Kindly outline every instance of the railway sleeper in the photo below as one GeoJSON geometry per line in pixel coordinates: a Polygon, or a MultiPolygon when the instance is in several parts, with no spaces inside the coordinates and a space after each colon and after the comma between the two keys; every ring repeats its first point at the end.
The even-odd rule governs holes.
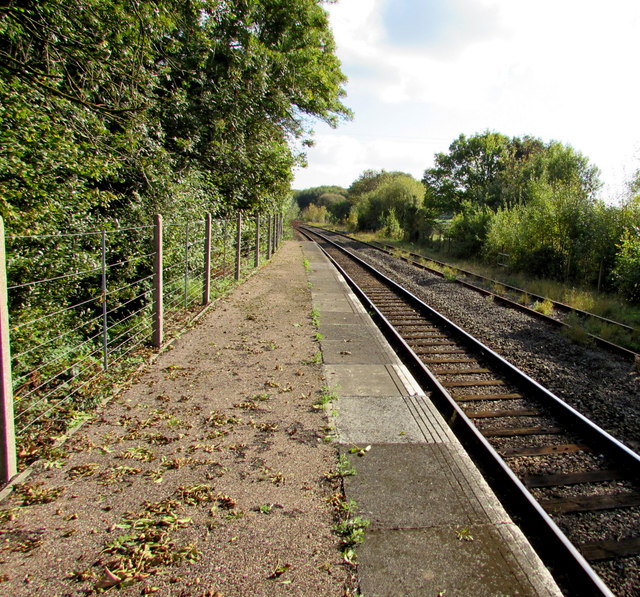
{"type": "Polygon", "coordinates": [[[578,549],[587,560],[591,562],[640,555],[640,537],[633,537],[628,539],[616,540],[606,540],[581,543],[577,544],[578,549]]]}
{"type": "Polygon", "coordinates": [[[466,412],[465,414],[471,419],[497,418],[508,417],[522,417],[539,416],[543,414],[540,411],[531,409],[503,409],[505,410],[486,411],[466,412]]]}
{"type": "Polygon", "coordinates": [[[560,514],[582,512],[588,512],[640,506],[640,492],[611,495],[593,495],[551,499],[543,500],[539,501],[540,505],[548,512],[554,514],[560,514]]]}
{"type": "Polygon", "coordinates": [[[507,400],[522,399],[523,395],[519,393],[504,393],[500,394],[467,394],[455,396],[454,395],[454,399],[458,402],[490,401],[495,400],[507,400]]]}
{"type": "Polygon", "coordinates": [[[559,435],[565,431],[559,427],[521,427],[519,428],[485,429],[480,429],[480,432],[486,437],[513,437],[533,435],[559,435]]]}
{"type": "Polygon", "coordinates": [[[588,445],[571,443],[569,444],[546,445],[538,446],[531,446],[515,448],[508,448],[499,450],[500,455],[504,458],[521,457],[528,457],[545,456],[557,454],[564,454],[582,452],[592,452],[588,445]]]}
{"type": "Polygon", "coordinates": [[[441,382],[443,386],[447,388],[468,387],[482,387],[486,386],[491,387],[497,387],[506,385],[506,381],[501,380],[490,379],[492,380],[465,380],[451,381],[441,382]]]}
{"type": "Polygon", "coordinates": [[[526,486],[532,488],[539,488],[563,486],[573,485],[587,483],[615,481],[626,478],[625,474],[618,470],[612,469],[604,469],[588,471],[567,473],[559,473],[523,476],[521,479],[526,486]]]}

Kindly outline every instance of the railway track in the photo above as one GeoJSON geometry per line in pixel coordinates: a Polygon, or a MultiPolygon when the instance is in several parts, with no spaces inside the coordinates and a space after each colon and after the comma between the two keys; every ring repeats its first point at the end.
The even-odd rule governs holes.
{"type": "Polygon", "coordinates": [[[431,393],[432,399],[488,477],[495,491],[503,500],[568,594],[583,595],[640,595],[640,457],[480,342],[348,251],[331,242],[327,237],[305,230],[306,234],[319,244],[343,272],[356,292],[369,308],[416,377],[431,393]]]}
{"type": "MultiPolygon", "coordinates": [[[[456,282],[486,296],[491,296],[493,300],[527,313],[556,327],[568,329],[572,326],[560,318],[543,313],[534,309],[529,304],[548,302],[556,313],[564,315],[574,314],[579,321],[597,320],[612,329],[616,329],[626,335],[629,342],[637,344],[640,339],[640,330],[633,327],[568,305],[480,275],[412,252],[402,251],[398,255],[398,249],[390,245],[376,241],[369,243],[355,239],[343,233],[319,229],[323,234],[344,238],[351,242],[356,242],[397,258],[417,268],[427,271],[436,276],[443,277],[443,271],[450,270],[456,274],[456,282]],[[502,292],[493,291],[488,288],[501,288],[502,292]],[[526,297],[526,303],[522,301],[522,297],[526,297]],[[520,297],[520,301],[511,297],[520,297]],[[478,282],[473,284],[472,279],[478,282]]],[[[640,355],[635,351],[594,334],[585,332],[586,337],[596,345],[630,361],[640,361],[640,355]]]]}

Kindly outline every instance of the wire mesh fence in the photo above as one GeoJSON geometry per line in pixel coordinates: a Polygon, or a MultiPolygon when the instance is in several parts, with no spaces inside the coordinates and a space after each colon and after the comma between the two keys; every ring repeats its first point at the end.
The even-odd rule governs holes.
{"type": "Polygon", "coordinates": [[[159,217],[155,224],[112,230],[32,236],[7,235],[4,241],[6,253],[0,255],[2,285],[0,301],[3,312],[2,329],[1,414],[0,424],[2,433],[0,472],[5,482],[16,472],[16,453],[25,464],[41,456],[54,439],[79,420],[112,391],[114,381],[146,358],[153,347],[159,348],[165,335],[170,337],[188,319],[270,257],[281,236],[276,234],[282,216],[238,214],[237,218],[212,220],[208,214],[202,221],[162,224],[159,217]]]}

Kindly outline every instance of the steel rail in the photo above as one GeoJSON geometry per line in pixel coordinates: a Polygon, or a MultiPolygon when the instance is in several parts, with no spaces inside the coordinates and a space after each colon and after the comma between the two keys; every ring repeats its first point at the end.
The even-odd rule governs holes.
{"type": "MultiPolygon", "coordinates": [[[[322,248],[328,257],[372,314],[384,333],[418,381],[431,391],[431,398],[456,434],[488,477],[488,481],[496,493],[510,504],[511,514],[517,517],[519,523],[555,576],[565,579],[563,586],[570,587],[570,594],[613,595],[611,591],[500,456],[467,416],[451,395],[420,359],[377,307],[337,262],[322,248]]],[[[422,311],[481,352],[484,359],[504,372],[521,387],[525,387],[553,406],[564,418],[569,420],[604,453],[622,460],[623,465],[640,477],[640,457],[567,404],[432,308],[346,249],[337,245],[322,235],[314,232],[411,303],[412,307],[422,311]]]]}
{"type": "MultiPolygon", "coordinates": [[[[625,324],[571,306],[504,283],[437,260],[432,258],[408,251],[403,251],[411,257],[426,260],[443,267],[447,267],[465,276],[476,278],[490,284],[499,285],[510,291],[528,295],[533,299],[541,301],[550,301],[555,309],[565,313],[575,313],[583,317],[588,317],[620,328],[631,333],[638,333],[637,329],[625,324]]],[[[535,310],[519,302],[465,280],[456,278],[456,282],[485,296],[491,296],[497,302],[526,313],[531,316],[546,322],[557,327],[568,329],[570,325],[560,320],[535,310]]],[[[401,255],[393,255],[391,250],[396,248],[384,243],[375,244],[357,239],[343,233],[334,231],[327,231],[392,256],[420,269],[427,271],[439,277],[444,277],[443,273],[439,270],[401,255]]],[[[640,354],[627,348],[620,346],[597,335],[586,332],[587,336],[597,345],[631,361],[640,360],[640,354]]]]}

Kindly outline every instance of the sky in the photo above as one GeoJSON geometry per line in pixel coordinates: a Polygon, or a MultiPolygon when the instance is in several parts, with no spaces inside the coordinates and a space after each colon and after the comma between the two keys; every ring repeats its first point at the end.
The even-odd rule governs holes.
{"type": "Polygon", "coordinates": [[[315,145],[307,151],[308,168],[296,170],[294,189],[324,185],[348,186],[366,169],[408,172],[420,180],[426,168],[433,166],[434,153],[447,151],[450,143],[462,133],[468,136],[490,130],[510,136],[527,135],[569,144],[601,169],[603,199],[614,202],[625,196],[626,184],[640,165],[640,0],[339,0],[334,4],[326,4],[344,74],[348,77],[346,105],[354,111],[354,119],[333,129],[321,122],[313,124],[315,145]]]}

